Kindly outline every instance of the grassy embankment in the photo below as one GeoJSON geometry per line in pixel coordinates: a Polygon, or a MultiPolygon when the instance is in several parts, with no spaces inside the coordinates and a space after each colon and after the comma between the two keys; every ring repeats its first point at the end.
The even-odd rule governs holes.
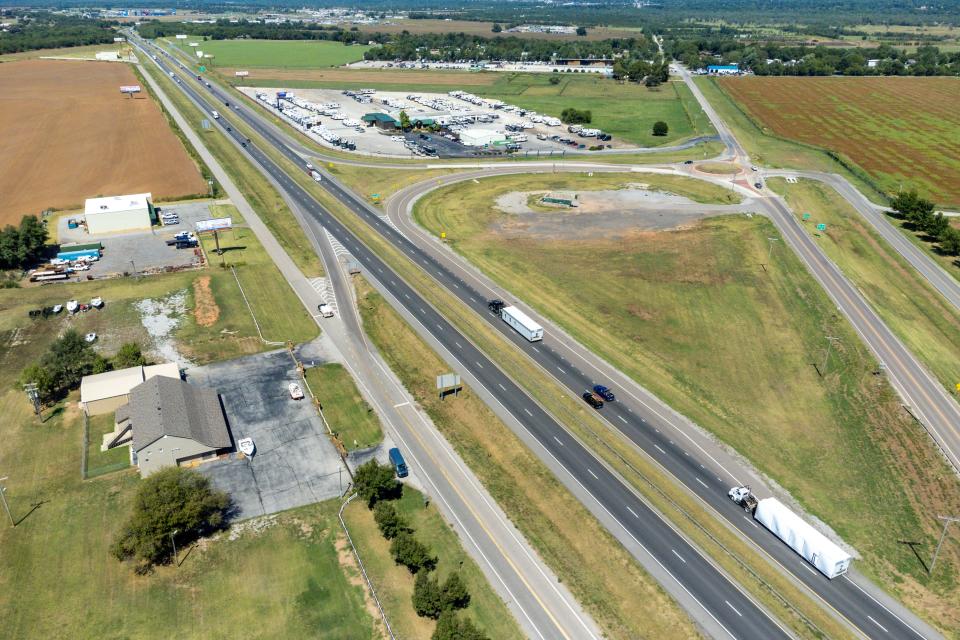
{"type": "Polygon", "coordinates": [[[301,226],[280,195],[267,180],[234,145],[221,130],[215,127],[205,130],[200,125],[200,121],[209,116],[202,112],[164,75],[153,64],[146,64],[142,67],[163,87],[164,92],[195,131],[204,141],[208,149],[218,160],[253,208],[290,256],[307,277],[322,276],[323,270],[319,257],[312,247],[301,226]]]}
{"type": "MultiPolygon", "coordinates": [[[[514,618],[501,599],[492,589],[473,559],[464,552],[455,533],[449,528],[434,506],[425,506],[424,495],[408,486],[404,488],[403,497],[394,503],[398,511],[415,531],[416,538],[427,546],[433,554],[440,557],[436,571],[442,582],[451,572],[458,571],[471,595],[470,606],[461,614],[469,617],[492,639],[500,640],[519,639],[523,636],[514,618]]],[[[399,638],[429,640],[436,622],[416,615],[411,603],[415,576],[404,567],[394,563],[389,551],[390,543],[382,537],[371,512],[361,500],[354,500],[344,511],[344,518],[393,630],[399,638]]]]}
{"type": "Polygon", "coordinates": [[[0,55],[0,63],[29,59],[35,59],[43,57],[60,57],[81,59],[86,58],[94,58],[97,52],[119,52],[129,50],[129,45],[121,47],[113,43],[46,49],[41,49],[5,54],[0,55]]]}
{"type": "Polygon", "coordinates": [[[876,362],[793,254],[776,248],[768,260],[768,238],[778,234],[766,219],[741,216],[709,219],[690,229],[606,240],[556,241],[501,237],[490,225],[506,216],[490,206],[497,194],[540,185],[528,178],[514,184],[502,179],[437,191],[417,205],[416,218],[432,232],[446,230],[451,246],[508,289],[524,273],[523,299],[553,319],[583,343],[738,450],[862,553],[860,568],[903,597],[943,629],[957,628],[955,614],[942,604],[956,593],[957,570],[950,566],[930,579],[900,538],[934,543],[938,524],[928,516],[932,507],[957,510],[958,485],[922,430],[900,409],[897,397],[883,379],[874,375],[876,362]],[[826,352],[825,334],[842,338],[829,360],[825,378],[817,374],[826,352]],[[581,287],[583,273],[604,273],[604,287],[581,287]]]}
{"type": "Polygon", "coordinates": [[[704,95],[756,164],[771,168],[804,169],[836,173],[844,176],[865,195],[876,203],[885,204],[888,198],[864,171],[848,159],[837,160],[822,149],[777,137],[754,122],[717,84],[713,78],[697,78],[696,82],[704,95]]]}
{"type": "Polygon", "coordinates": [[[613,638],[654,637],[689,638],[697,635],[686,616],[593,517],[468,387],[455,401],[440,402],[430,385],[433,376],[449,368],[362,278],[357,281],[359,306],[365,330],[387,361],[448,440],[478,476],[510,518],[606,632],[613,638]],[[617,571],[594,571],[600,558],[606,567],[617,567],[617,571]]]}
{"type": "Polygon", "coordinates": [[[215,40],[206,40],[201,36],[179,40],[167,40],[172,44],[178,47],[183,54],[196,62],[196,49],[213,56],[213,59],[204,59],[203,64],[209,68],[218,67],[240,68],[244,69],[265,67],[287,69],[315,69],[338,66],[363,59],[363,54],[370,46],[349,46],[338,42],[315,40],[259,40],[255,39],[215,40]],[[191,42],[199,42],[199,47],[188,47],[191,42]]]}
{"type": "MultiPolygon", "coordinates": [[[[276,152],[266,149],[269,155],[355,234],[371,247],[402,277],[413,284],[429,303],[434,305],[462,331],[488,353],[497,354],[499,363],[520,381],[527,392],[556,416],[563,425],[579,437],[595,444],[595,450],[653,504],[702,547],[755,596],[802,635],[829,635],[833,637],[846,637],[846,631],[820,607],[796,589],[794,585],[708,512],[647,456],[626,443],[579,400],[570,396],[522,353],[514,349],[483,320],[466,308],[373,231],[362,221],[276,152]]],[[[571,579],[561,569],[554,567],[563,580],[571,579]]],[[[257,140],[258,134],[246,130],[247,134],[257,140]]]]}
{"type": "Polygon", "coordinates": [[[383,436],[377,416],[363,398],[350,375],[341,364],[332,363],[305,369],[306,380],[314,395],[320,402],[324,416],[331,429],[348,451],[370,447],[380,442],[383,436]]]}

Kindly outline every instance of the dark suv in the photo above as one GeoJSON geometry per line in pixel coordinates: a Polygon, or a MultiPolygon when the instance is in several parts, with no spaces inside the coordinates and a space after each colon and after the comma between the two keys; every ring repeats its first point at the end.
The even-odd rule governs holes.
{"type": "Polygon", "coordinates": [[[587,391],[582,396],[585,402],[595,409],[600,410],[603,406],[603,400],[593,392],[587,391]]]}
{"type": "Polygon", "coordinates": [[[593,392],[600,396],[604,401],[611,402],[615,401],[615,395],[610,389],[605,386],[597,384],[593,386],[593,392]]]}

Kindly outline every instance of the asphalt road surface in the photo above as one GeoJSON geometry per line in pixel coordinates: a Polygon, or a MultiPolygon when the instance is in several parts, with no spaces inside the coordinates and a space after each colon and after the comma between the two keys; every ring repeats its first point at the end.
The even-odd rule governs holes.
{"type": "MultiPolygon", "coordinates": [[[[579,479],[580,484],[642,545],[699,604],[716,624],[715,636],[762,640],[791,637],[781,626],[682,537],[583,445],[574,438],[481,352],[452,326],[368,248],[356,240],[352,233],[293,181],[269,158],[251,143],[246,148],[252,159],[277,181],[302,210],[313,217],[353,254],[368,273],[390,290],[394,298],[431,330],[436,339],[489,391],[497,396],[505,409],[518,420],[557,461],[579,479]]],[[[354,196],[325,178],[322,185],[416,262],[427,267],[427,271],[452,287],[459,280],[407,240],[354,196]]],[[[299,166],[304,161],[246,109],[230,111],[230,116],[242,118],[299,166]]],[[[208,113],[234,98],[216,94],[217,103],[180,81],[177,85],[208,113]]],[[[216,122],[237,140],[245,140],[230,124],[226,111],[216,122]]],[[[473,307],[485,309],[485,302],[480,296],[464,294],[473,307]]]]}

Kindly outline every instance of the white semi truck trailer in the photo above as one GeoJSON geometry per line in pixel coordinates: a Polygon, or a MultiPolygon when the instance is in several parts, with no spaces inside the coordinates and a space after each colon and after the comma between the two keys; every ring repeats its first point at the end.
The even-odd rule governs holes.
{"type": "Polygon", "coordinates": [[[500,316],[500,318],[530,342],[539,341],[543,339],[543,328],[522,311],[516,307],[506,305],[502,300],[494,300],[488,303],[490,310],[500,316]]]}

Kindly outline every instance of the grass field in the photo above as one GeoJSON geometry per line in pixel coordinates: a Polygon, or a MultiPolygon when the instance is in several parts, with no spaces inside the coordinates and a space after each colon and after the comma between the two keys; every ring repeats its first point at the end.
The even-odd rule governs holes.
{"type": "Polygon", "coordinates": [[[960,114],[954,107],[960,100],[960,80],[953,78],[878,77],[874,78],[773,78],[748,77],[721,79],[720,86],[744,107],[750,116],[775,135],[832,150],[848,157],[872,176],[886,192],[896,192],[900,186],[914,188],[942,205],[960,206],[960,114]]]}
{"type": "Polygon", "coordinates": [[[111,52],[124,53],[130,49],[129,45],[121,47],[116,44],[106,43],[107,44],[86,45],[82,46],[47,49],[42,49],[13,53],[9,53],[0,55],[0,62],[7,62],[45,57],[94,58],[96,53],[109,51],[111,52]]]}
{"type": "Polygon", "coordinates": [[[89,437],[87,451],[86,476],[91,478],[124,469],[130,466],[130,449],[126,447],[118,447],[104,452],[100,450],[103,435],[113,431],[115,425],[113,412],[89,417],[89,437]]]}
{"type": "Polygon", "coordinates": [[[449,19],[398,19],[386,24],[360,25],[360,31],[398,34],[405,30],[414,33],[462,33],[490,38],[497,37],[515,37],[561,41],[566,40],[597,40],[613,38],[643,37],[638,31],[626,28],[604,27],[590,27],[586,36],[539,33],[509,33],[505,30],[497,34],[492,32],[493,22],[449,19]]]}
{"type": "Polygon", "coordinates": [[[475,394],[466,388],[455,402],[439,402],[432,386],[433,376],[449,368],[362,279],[358,283],[359,306],[366,331],[396,373],[437,425],[515,524],[610,637],[622,639],[644,637],[690,638],[698,636],[684,613],[621,547],[475,394]],[[616,572],[592,571],[600,557],[605,565],[619,568],[616,572]]]}
{"type": "MultiPolygon", "coordinates": [[[[458,571],[471,595],[470,605],[462,615],[470,617],[491,639],[504,640],[524,638],[512,615],[498,595],[493,591],[477,565],[463,550],[456,536],[433,506],[424,507],[424,495],[407,486],[401,499],[395,502],[398,511],[415,531],[416,538],[430,548],[431,553],[440,558],[435,572],[442,582],[451,572],[458,571]]],[[[428,640],[435,626],[433,620],[416,616],[411,601],[415,577],[404,567],[395,564],[389,552],[389,542],[382,537],[371,512],[361,500],[355,500],[344,510],[344,518],[370,578],[384,607],[392,628],[399,638],[428,640]]]]}
{"type": "MultiPolygon", "coordinates": [[[[439,190],[419,203],[416,216],[430,231],[446,230],[452,247],[591,348],[743,454],[863,554],[858,566],[945,629],[957,629],[956,611],[946,605],[956,596],[958,573],[954,565],[931,580],[910,551],[895,541],[908,538],[933,545],[938,525],[929,515],[931,508],[960,509],[960,487],[919,426],[903,412],[892,389],[873,373],[877,364],[793,254],[776,250],[768,261],[768,238],[778,235],[767,219],[741,216],[708,219],[691,228],[605,240],[545,241],[534,238],[506,238],[490,225],[505,216],[490,206],[491,184],[499,188],[499,180],[439,190]],[[825,379],[817,374],[827,350],[823,335],[840,336],[842,345],[832,353],[825,379]],[[583,274],[604,272],[604,287],[581,287],[583,274]],[[522,291],[515,287],[519,273],[524,274],[522,291]]],[[[526,189],[540,187],[538,179],[527,177],[526,189]]]]}
{"type": "Polygon", "coordinates": [[[305,376],[308,384],[321,405],[324,416],[331,429],[341,440],[348,451],[370,447],[380,442],[383,437],[378,417],[362,397],[348,371],[340,364],[332,363],[306,369],[305,376]]]}
{"type": "Polygon", "coordinates": [[[168,40],[192,58],[196,57],[196,49],[213,56],[212,60],[204,60],[204,65],[220,67],[259,68],[266,67],[286,69],[314,69],[337,66],[363,59],[363,54],[370,47],[347,45],[338,42],[322,41],[269,40],[203,40],[199,38],[189,38],[185,40],[168,40]],[[188,47],[188,42],[200,42],[198,47],[188,47]]]}

